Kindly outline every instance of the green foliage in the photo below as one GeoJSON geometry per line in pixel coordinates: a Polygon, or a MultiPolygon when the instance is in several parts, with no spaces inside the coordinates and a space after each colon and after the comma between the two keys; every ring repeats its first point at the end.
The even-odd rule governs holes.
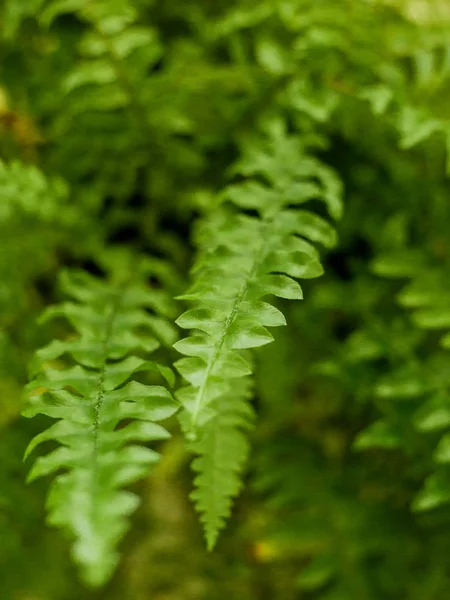
{"type": "Polygon", "coordinates": [[[443,600],[449,587],[450,419],[449,157],[450,149],[448,6],[443,0],[324,0],[140,1],[120,0],[5,0],[0,7],[0,416],[2,464],[0,506],[0,596],[8,600],[147,599],[207,600],[272,598],[282,600],[443,600]],[[206,537],[206,553],[191,499],[206,537]],[[20,458],[35,455],[32,470],[20,458]]]}
{"type": "Polygon", "coordinates": [[[161,317],[146,314],[143,309],[147,307],[154,309],[161,303],[161,296],[145,286],[146,264],[140,266],[137,260],[123,262],[118,273],[113,274],[111,283],[99,280],[82,272],[70,272],[65,275],[63,288],[76,302],[69,302],[49,308],[45,317],[65,316],[79,335],[63,341],[55,340],[37,352],[37,358],[45,367],[27,386],[29,397],[23,414],[28,417],[43,414],[59,420],[33,438],[27,449],[26,456],[42,443],[55,440],[61,446],[36,459],[28,480],[62,471],[53,482],[48,501],[49,523],[68,529],[75,539],[73,550],[74,558],[82,566],[84,579],[91,585],[101,585],[109,578],[118,558],[114,548],[126,529],[126,517],[136,509],[137,499],[135,495],[119,489],[144,476],[159,457],[157,453],[145,447],[127,443],[165,439],[169,433],[154,422],[172,416],[177,407],[166,387],[127,380],[138,372],[159,371],[169,383],[173,383],[171,370],[134,355],[137,350],[152,352],[159,344],[153,333],[161,331],[161,317]],[[65,355],[72,357],[76,364],[65,368],[45,366],[65,355]],[[137,272],[130,277],[130,268],[137,272]],[[118,428],[126,420],[126,425],[118,428]]]}
{"type": "Polygon", "coordinates": [[[235,427],[241,424],[239,403],[233,408],[232,397],[239,396],[236,379],[251,374],[251,368],[241,351],[271,343],[273,338],[266,328],[286,324],[283,313],[260,298],[270,295],[291,299],[302,299],[302,289],[292,278],[313,278],[323,274],[317,251],[307,239],[329,246],[334,243],[334,231],[325,220],[306,210],[287,207],[300,205],[315,197],[323,198],[333,216],[340,216],[340,184],[334,174],[318,161],[307,155],[299,139],[289,137],[277,127],[264,152],[260,148],[251,147],[240,163],[233,168],[234,173],[249,177],[241,183],[228,186],[222,194],[220,206],[201,227],[198,233],[199,257],[193,269],[195,279],[192,287],[180,298],[194,303],[194,307],[179,317],[176,324],[199,332],[176,343],[174,347],[187,356],[174,364],[190,385],[180,389],[177,395],[184,408],[182,423],[189,439],[195,438],[197,430],[201,428],[202,442],[198,445],[203,458],[194,462],[194,469],[199,472],[194,497],[203,516],[209,548],[213,546],[221,520],[229,512],[227,499],[236,493],[235,473],[241,470],[245,450],[236,451],[236,465],[229,464],[225,470],[223,457],[236,445],[236,434],[230,426],[235,419],[235,427]],[[251,217],[223,206],[227,200],[240,209],[254,209],[259,216],[251,217]],[[268,185],[257,183],[256,176],[263,177],[268,185]],[[216,434],[218,427],[221,431],[220,439],[216,434]]]}
{"type": "MultiPolygon", "coordinates": [[[[427,478],[424,488],[416,498],[413,505],[416,510],[426,510],[450,501],[447,473],[449,439],[447,428],[449,423],[447,414],[448,400],[448,392],[450,381],[448,374],[448,356],[440,350],[439,346],[449,349],[449,332],[439,336],[432,352],[419,363],[416,358],[409,361],[408,365],[386,376],[377,388],[377,395],[389,398],[403,398],[417,404],[417,398],[422,399],[410,417],[413,427],[421,433],[438,435],[438,442],[433,453],[433,458],[437,464],[436,473],[427,478]]],[[[448,257],[437,241],[431,251],[421,248],[396,248],[378,257],[374,263],[374,269],[377,274],[387,277],[408,277],[410,281],[397,296],[399,304],[407,310],[412,310],[411,323],[420,330],[446,330],[450,325],[448,310],[450,299],[447,277],[448,267],[448,257]]],[[[359,445],[373,446],[376,441],[371,436],[376,427],[381,433],[380,440],[383,445],[390,435],[394,448],[403,442],[397,431],[398,427],[393,420],[388,418],[375,424],[359,438],[359,445]]],[[[444,218],[446,209],[444,203],[439,211],[429,218],[433,220],[444,218]]],[[[441,227],[437,222],[432,232],[438,232],[441,227]]]]}
{"type": "Polygon", "coordinates": [[[191,450],[198,455],[193,461],[192,468],[197,475],[194,480],[195,488],[191,495],[201,516],[204,527],[207,545],[210,550],[214,547],[220,530],[225,526],[227,518],[230,516],[232,499],[238,494],[242,485],[242,472],[249,454],[249,444],[247,438],[247,432],[252,426],[255,415],[248,401],[251,397],[251,385],[248,378],[242,378],[235,382],[232,389],[227,390],[215,397],[211,404],[213,414],[202,428],[197,440],[191,444],[191,450]]]}

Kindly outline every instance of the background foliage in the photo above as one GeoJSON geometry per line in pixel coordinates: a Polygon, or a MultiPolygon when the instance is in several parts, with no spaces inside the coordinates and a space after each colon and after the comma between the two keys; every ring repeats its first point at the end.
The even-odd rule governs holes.
{"type": "Polygon", "coordinates": [[[446,1],[305,0],[157,1],[151,0],[4,0],[0,8],[0,489],[0,600],[156,599],[443,600],[450,584],[450,370],[450,213],[448,177],[450,170],[450,12],[446,1]],[[33,462],[32,477],[57,472],[48,504],[52,522],[70,533],[45,525],[49,478],[25,484],[33,462]],[[193,498],[204,526],[208,546],[218,545],[208,554],[190,495],[194,476],[193,498]],[[23,464],[24,451],[32,440],[47,444],[23,464]],[[179,414],[158,426],[151,422],[172,415],[178,402],[179,414]],[[144,479],[158,452],[163,458],[144,479]],[[114,547],[121,537],[119,568],[114,547]],[[70,553],[70,537],[81,540],[70,553]]]}

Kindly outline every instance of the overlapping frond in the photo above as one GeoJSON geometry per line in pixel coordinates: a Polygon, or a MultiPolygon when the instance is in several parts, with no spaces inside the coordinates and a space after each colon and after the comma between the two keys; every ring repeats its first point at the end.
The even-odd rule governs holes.
{"type": "MultiPolygon", "coordinates": [[[[136,260],[107,281],[80,271],[68,271],[63,278],[63,289],[73,300],[48,309],[47,317],[62,316],[69,320],[76,334],[64,340],[55,340],[37,352],[37,364],[43,365],[27,388],[29,397],[23,414],[28,417],[43,414],[58,420],[29,443],[26,456],[43,442],[57,442],[57,448],[36,459],[28,480],[47,475],[54,475],[48,502],[49,522],[68,531],[74,540],[73,555],[82,570],[83,577],[91,585],[100,585],[109,578],[118,560],[117,544],[127,530],[127,518],[136,508],[139,498],[122,488],[147,474],[160,455],[143,444],[167,438],[168,432],[155,422],[170,417],[178,406],[165,386],[145,384],[135,379],[137,373],[159,373],[170,384],[174,383],[171,370],[141,357],[159,347],[158,337],[167,335],[167,328],[162,328],[164,307],[161,291],[147,286],[148,265],[140,264],[136,260]]],[[[174,342],[170,335],[166,342],[174,342]]]]}

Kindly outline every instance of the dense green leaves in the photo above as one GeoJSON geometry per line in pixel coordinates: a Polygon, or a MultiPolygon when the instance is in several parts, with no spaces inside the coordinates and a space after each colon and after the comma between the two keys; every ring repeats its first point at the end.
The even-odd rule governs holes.
{"type": "Polygon", "coordinates": [[[443,600],[449,587],[450,418],[449,159],[450,144],[448,10],[445,0],[321,0],[152,1],[148,0],[4,0],[0,5],[0,411],[2,469],[0,499],[0,595],[8,600],[140,599],[191,600],[256,599],[443,600]],[[68,535],[81,582],[74,575],[60,529],[68,535]],[[206,553],[188,497],[199,514],[210,553],[206,553]],[[46,507],[51,529],[43,526],[47,478],[52,481],[46,507]],[[30,371],[24,407],[20,395],[30,371]],[[179,417],[161,425],[180,406],[179,417]],[[23,468],[35,482],[26,487],[23,468]],[[19,463],[28,442],[25,466],[19,463]]]}
{"type": "Polygon", "coordinates": [[[51,269],[54,265],[56,248],[69,240],[73,241],[69,236],[70,228],[76,229],[80,215],[68,203],[68,187],[60,180],[49,180],[35,167],[22,164],[18,162],[7,165],[0,161],[0,237],[2,241],[2,259],[0,265],[0,278],[2,282],[0,289],[0,326],[13,317],[18,308],[25,308],[27,300],[25,288],[32,283],[34,278],[51,269]]]}

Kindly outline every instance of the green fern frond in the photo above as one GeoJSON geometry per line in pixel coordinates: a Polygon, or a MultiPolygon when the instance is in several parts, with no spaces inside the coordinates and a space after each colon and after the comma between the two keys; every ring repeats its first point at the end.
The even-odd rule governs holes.
{"type": "Polygon", "coordinates": [[[154,135],[149,124],[151,120],[148,90],[152,88],[146,83],[152,81],[149,75],[154,65],[161,58],[162,48],[156,29],[141,22],[137,7],[127,0],[121,0],[114,2],[47,2],[38,19],[44,27],[51,27],[65,40],[70,33],[57,20],[64,12],[72,13],[79,21],[82,28],[70,69],[60,76],[59,93],[64,100],[58,107],[51,129],[51,135],[70,139],[71,143],[55,149],[53,160],[63,171],[68,179],[77,181],[88,176],[94,179],[100,194],[105,188],[112,189],[115,197],[125,198],[132,192],[139,170],[149,163],[149,151],[154,135]],[[89,148],[83,147],[86,139],[92,140],[89,148]]]}
{"type": "Polygon", "coordinates": [[[208,548],[210,551],[215,545],[219,534],[231,512],[232,502],[242,488],[242,472],[245,466],[249,452],[248,432],[252,427],[255,416],[254,411],[249,402],[252,395],[252,383],[249,376],[236,381],[226,395],[218,397],[213,405],[214,415],[203,427],[198,440],[192,443],[190,449],[197,455],[192,464],[193,471],[197,474],[194,481],[195,489],[190,496],[201,516],[208,548]]]}
{"type": "Polygon", "coordinates": [[[49,522],[68,531],[74,540],[73,555],[87,583],[96,586],[103,584],[113,572],[119,557],[116,546],[127,530],[127,518],[138,506],[138,497],[122,488],[147,474],[160,455],[141,444],[169,437],[167,431],[155,423],[172,415],[178,408],[169,391],[161,385],[148,385],[129,379],[139,372],[158,372],[172,385],[174,376],[169,369],[138,357],[137,352],[149,353],[160,345],[155,336],[155,319],[162,319],[146,312],[160,305],[160,294],[146,285],[146,270],[134,263],[106,281],[80,271],[67,272],[63,278],[64,291],[75,300],[48,310],[47,317],[65,316],[78,334],[63,341],[54,341],[37,353],[38,362],[43,363],[42,369],[26,388],[29,394],[24,416],[31,417],[41,413],[58,421],[31,440],[26,452],[27,457],[41,442],[58,442],[58,447],[36,460],[29,476],[30,481],[45,475],[56,475],[48,499],[49,522]],[[72,360],[73,365],[62,369],[60,360],[72,360]]]}
{"type": "MultiPolygon", "coordinates": [[[[176,343],[175,348],[186,356],[174,364],[189,384],[176,393],[184,408],[183,423],[188,439],[194,440],[212,427],[220,427],[228,399],[239,379],[251,374],[251,367],[241,351],[270,343],[273,338],[267,328],[286,324],[282,312],[261,298],[270,295],[291,299],[302,299],[302,290],[294,278],[312,278],[323,274],[317,250],[309,240],[331,247],[335,240],[334,229],[323,219],[308,210],[290,207],[318,198],[324,200],[333,216],[339,216],[341,204],[339,182],[334,173],[308,154],[298,138],[287,136],[281,131],[267,142],[264,152],[250,148],[246,158],[234,169],[245,176],[262,177],[266,183],[260,183],[255,178],[231,185],[222,194],[220,206],[200,225],[197,238],[199,257],[193,269],[194,284],[181,298],[193,303],[194,307],[183,314],[177,321],[182,328],[196,330],[194,334],[176,343]],[[250,216],[236,209],[255,209],[259,216],[250,216]]],[[[218,525],[223,523],[210,511],[202,513],[209,546],[215,541],[218,525]]],[[[198,507],[203,512],[209,500],[204,485],[195,492],[198,507]]],[[[213,493],[230,495],[225,486],[220,491],[220,483],[213,493]]],[[[210,472],[219,469],[210,465],[210,472]]]]}
{"type": "Polygon", "coordinates": [[[136,9],[130,2],[122,1],[114,7],[114,13],[110,2],[83,3],[79,10],[79,16],[90,26],[85,35],[81,37],[78,48],[82,59],[72,72],[68,74],[63,84],[63,91],[67,94],[81,91],[78,97],[79,104],[72,106],[82,111],[84,106],[90,110],[101,110],[112,111],[125,107],[136,110],[138,119],[142,119],[140,126],[145,127],[146,116],[142,114],[143,107],[136,105],[142,90],[140,85],[161,55],[162,49],[155,29],[137,24],[138,14],[136,9]]]}
{"type": "MultiPolygon", "coordinates": [[[[415,355],[406,363],[387,374],[380,380],[375,390],[378,397],[394,403],[387,415],[359,434],[355,444],[357,449],[377,447],[393,448],[404,447],[411,451],[414,430],[423,435],[437,434],[437,444],[431,455],[435,463],[434,473],[427,477],[424,487],[415,498],[412,505],[415,510],[422,511],[431,509],[450,501],[450,479],[447,474],[450,461],[450,436],[447,432],[450,421],[450,382],[447,354],[438,348],[433,351],[427,350],[427,357],[419,361],[415,355]],[[405,419],[405,408],[396,408],[395,403],[399,399],[406,408],[408,419],[405,419]]],[[[448,263],[441,260],[438,266],[435,259],[429,251],[403,247],[378,256],[372,266],[378,275],[388,278],[410,279],[397,296],[398,303],[410,312],[411,319],[419,332],[450,330],[450,288],[448,282],[448,263]]],[[[450,335],[448,331],[439,337],[442,349],[449,349],[450,335]]]]}
{"type": "Polygon", "coordinates": [[[318,198],[326,202],[334,217],[340,214],[340,185],[335,175],[317,160],[307,155],[298,138],[281,135],[269,143],[266,151],[250,155],[235,169],[244,175],[263,176],[269,183],[264,185],[253,179],[230,185],[222,194],[222,205],[201,226],[198,233],[199,257],[193,269],[194,284],[180,299],[195,303],[195,307],[182,315],[176,322],[183,328],[202,332],[179,341],[174,347],[187,356],[176,363],[177,368],[190,385],[177,393],[190,418],[192,431],[208,420],[208,406],[222,393],[224,381],[249,374],[249,367],[241,353],[242,349],[253,348],[269,343],[273,338],[266,328],[285,324],[285,318],[279,310],[261,299],[269,294],[288,299],[302,299],[302,290],[294,278],[311,278],[323,274],[317,249],[308,240],[330,247],[335,243],[335,231],[324,219],[307,210],[290,207],[318,198]],[[241,209],[258,210],[258,216],[250,216],[229,207],[229,203],[241,209]]]}

